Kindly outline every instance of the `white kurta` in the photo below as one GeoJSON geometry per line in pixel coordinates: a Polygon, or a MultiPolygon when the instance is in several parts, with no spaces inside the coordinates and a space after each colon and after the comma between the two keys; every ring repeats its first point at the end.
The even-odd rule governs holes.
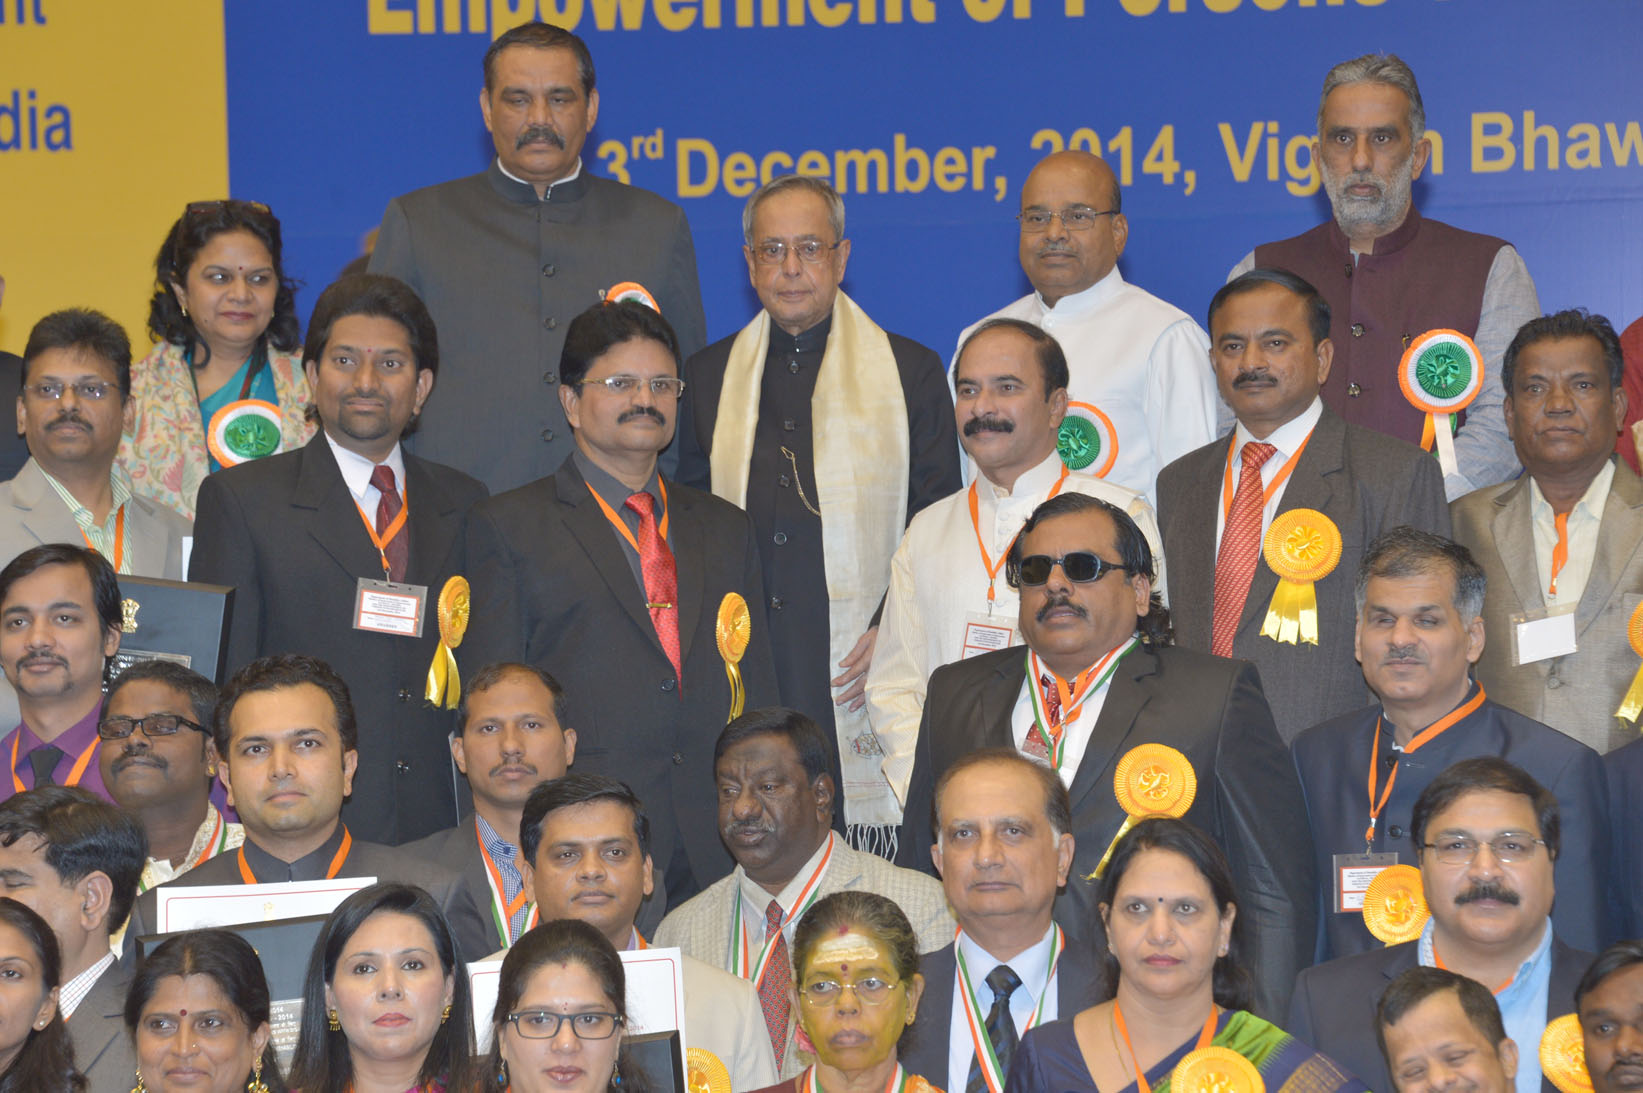
{"type": "MultiPolygon", "coordinates": [[[[1049,308],[1037,293],[1029,294],[986,318],[1013,318],[1030,322],[1055,336],[1067,356],[1070,374],[1069,394],[1072,401],[1093,404],[1111,419],[1117,436],[1118,459],[1105,478],[1155,499],[1155,479],[1163,466],[1215,439],[1221,404],[1209,355],[1209,337],[1189,315],[1168,302],[1124,281],[1116,266],[1105,278],[1083,292],[1065,297],[1049,308]]],[[[965,329],[959,345],[979,323],[965,329]]]]}
{"type": "MultiPolygon", "coordinates": [[[[885,756],[882,770],[899,801],[905,802],[929,675],[938,667],[962,658],[968,622],[985,618],[1012,631],[999,647],[1022,642],[1016,622],[1020,599],[999,567],[989,619],[988,578],[970,516],[967,487],[929,506],[912,520],[892,561],[890,579],[866,691],[870,723],[885,756]]],[[[1059,456],[1053,455],[1018,479],[1011,494],[1002,496],[984,476],[976,480],[979,522],[992,563],[999,564],[1026,518],[1045,500],[1062,470],[1059,456]]],[[[1163,590],[1163,554],[1153,508],[1143,496],[1110,481],[1075,473],[1069,475],[1061,490],[1098,497],[1129,513],[1151,546],[1159,573],[1154,588],[1163,590]]]]}

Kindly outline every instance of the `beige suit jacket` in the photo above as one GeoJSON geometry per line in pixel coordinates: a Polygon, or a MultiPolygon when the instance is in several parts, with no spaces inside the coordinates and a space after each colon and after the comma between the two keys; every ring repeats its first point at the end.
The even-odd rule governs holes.
{"type": "Polygon", "coordinates": [[[1643,597],[1643,480],[1617,460],[1612,485],[1603,513],[1590,574],[1575,613],[1577,653],[1514,667],[1510,615],[1546,606],[1539,578],[1531,519],[1529,477],[1526,473],[1514,482],[1479,489],[1451,504],[1455,538],[1469,548],[1488,576],[1485,606],[1486,645],[1475,674],[1491,699],[1606,753],[1637,737],[1638,728],[1613,716],[1641,663],[1627,640],[1628,621],[1643,597]]]}

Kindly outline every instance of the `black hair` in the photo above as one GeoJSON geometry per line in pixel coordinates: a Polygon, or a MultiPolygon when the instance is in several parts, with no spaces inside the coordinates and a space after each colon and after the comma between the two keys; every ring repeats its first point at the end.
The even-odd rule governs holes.
{"type": "MultiPolygon", "coordinates": [[[[1222,851],[1208,835],[1183,819],[1155,817],[1139,821],[1117,844],[1097,894],[1097,904],[1113,907],[1120,884],[1130,865],[1141,852],[1154,849],[1170,851],[1188,860],[1209,883],[1218,919],[1238,903],[1231,870],[1222,851]]],[[[1247,915],[1239,914],[1233,920],[1227,955],[1215,959],[1212,976],[1214,1002],[1226,1009],[1249,1009],[1253,996],[1253,982],[1244,962],[1247,943],[1247,915]]],[[[1115,997],[1121,972],[1117,961],[1109,949],[1102,957],[1107,997],[1115,997]]]]}
{"type": "Polygon", "coordinates": [[[1500,379],[1507,397],[1512,395],[1518,357],[1524,350],[1542,341],[1570,339],[1589,337],[1597,342],[1602,353],[1611,390],[1622,387],[1625,364],[1620,342],[1612,324],[1605,316],[1592,314],[1583,308],[1573,308],[1544,315],[1530,320],[1521,326],[1503,355],[1500,379]]]}
{"type": "Polygon", "coordinates": [[[1153,582],[1147,614],[1137,618],[1137,628],[1144,643],[1154,648],[1173,644],[1173,633],[1168,610],[1163,603],[1150,544],[1133,519],[1121,509],[1102,499],[1076,492],[1064,492],[1041,503],[1026,520],[1012,543],[1006,559],[1006,578],[1010,587],[1019,589],[1023,541],[1038,525],[1052,518],[1092,511],[1105,512],[1115,524],[1115,544],[1123,568],[1131,577],[1144,576],[1153,582]]]}
{"type": "Polygon", "coordinates": [[[467,731],[469,702],[472,696],[487,691],[512,675],[523,675],[537,679],[552,696],[554,717],[562,728],[567,727],[566,701],[564,689],[557,679],[545,670],[533,665],[514,662],[497,662],[483,666],[468,680],[458,704],[456,715],[456,734],[461,735],[467,731]]]}
{"type": "Polygon", "coordinates": [[[259,349],[269,345],[289,353],[301,344],[299,320],[295,302],[296,282],[285,276],[282,261],[282,235],[280,222],[263,203],[231,200],[192,202],[170,229],[156,256],[154,290],[149,306],[148,331],[155,339],[189,349],[199,345],[202,356],[190,362],[195,369],[203,368],[210,360],[210,346],[205,343],[192,319],[185,314],[172,289],[172,283],[186,286],[187,276],[198,255],[217,235],[243,230],[258,239],[269,252],[277,284],[271,321],[259,339],[259,349]]]}
{"type": "Polygon", "coordinates": [[[311,684],[321,689],[330,700],[335,716],[337,730],[344,750],[357,750],[358,738],[356,715],[347,683],[323,660],[303,654],[276,654],[251,661],[236,672],[222,690],[214,713],[211,727],[219,756],[228,757],[231,738],[231,718],[238,701],[247,694],[311,684]]]}
{"type": "Polygon", "coordinates": [[[593,60],[585,42],[578,36],[565,29],[538,20],[525,23],[508,30],[494,40],[483,56],[482,66],[486,91],[492,90],[494,80],[494,65],[496,57],[505,49],[514,46],[538,49],[566,48],[572,51],[577,60],[584,98],[591,95],[597,85],[593,60]]]}
{"type": "Polygon", "coordinates": [[[958,775],[973,767],[995,764],[1013,766],[1030,775],[1038,784],[1043,794],[1045,816],[1056,836],[1073,832],[1069,793],[1059,774],[1053,768],[1026,756],[1014,748],[984,748],[967,752],[947,767],[936,783],[931,804],[931,818],[932,830],[938,839],[941,833],[940,802],[947,787],[958,775]]]}
{"type": "Polygon", "coordinates": [[[548,816],[563,808],[600,801],[609,801],[627,808],[632,812],[634,833],[642,854],[650,855],[650,825],[643,804],[627,784],[607,776],[571,773],[539,784],[532,790],[523,807],[519,840],[522,860],[534,865],[541,838],[541,827],[548,816]]]}
{"type": "Polygon", "coordinates": [[[1460,760],[1439,773],[1420,793],[1413,807],[1409,833],[1418,861],[1427,841],[1427,828],[1432,818],[1465,795],[1476,792],[1495,791],[1524,797],[1530,802],[1536,814],[1540,837],[1544,842],[1550,858],[1555,861],[1560,852],[1560,812],[1556,796],[1520,767],[1498,756],[1487,755],[1460,760]]]}
{"type": "Polygon", "coordinates": [[[954,360],[953,377],[955,385],[959,379],[959,368],[966,350],[980,335],[997,330],[1009,330],[1027,338],[1033,345],[1044,383],[1044,397],[1047,402],[1056,390],[1066,389],[1070,382],[1070,372],[1065,353],[1058,340],[1037,325],[1013,318],[992,318],[978,325],[962,343],[954,360]]]}
{"type": "MultiPolygon", "coordinates": [[[[143,1013],[163,979],[170,977],[207,976],[213,981],[245,1025],[247,1039],[271,1018],[271,1001],[263,967],[255,948],[236,932],[224,929],[204,929],[175,934],[160,943],[140,964],[125,999],[124,1019],[128,1034],[135,1040],[143,1013]]],[[[261,1080],[271,1093],[286,1093],[287,1087],[281,1075],[272,1036],[261,1053],[261,1080]]],[[[250,1086],[250,1071],[236,1084],[250,1086]]]]}
{"type": "Polygon", "coordinates": [[[1599,953],[1583,975],[1574,993],[1574,1002],[1577,1013],[1584,998],[1610,976],[1629,967],[1643,963],[1643,938],[1618,941],[1599,953]]]}
{"type": "Polygon", "coordinates": [[[1431,996],[1446,990],[1454,991],[1468,1022],[1496,1049],[1508,1037],[1495,996],[1479,982],[1445,969],[1417,965],[1397,975],[1381,996],[1376,1006],[1375,1033],[1379,1051],[1390,1071],[1394,1063],[1387,1053],[1386,1030],[1395,1025],[1410,1011],[1431,996]]]}
{"type": "Polygon", "coordinates": [[[715,765],[732,748],[751,738],[762,735],[783,736],[795,749],[808,782],[813,785],[818,778],[831,773],[831,747],[819,724],[804,714],[791,708],[771,706],[747,711],[727,724],[714,743],[713,761],[715,765]]]}
{"type": "Polygon", "coordinates": [[[117,575],[112,565],[98,552],[82,546],[66,543],[52,543],[34,547],[18,555],[0,571],[0,605],[16,582],[47,566],[56,565],[79,565],[84,569],[91,583],[95,608],[103,630],[120,630],[123,619],[122,602],[117,575]]]}
{"type": "Polygon", "coordinates": [[[1355,612],[1361,617],[1365,606],[1369,581],[1374,578],[1393,579],[1430,574],[1435,570],[1446,569],[1454,582],[1453,605],[1465,625],[1482,613],[1488,578],[1467,547],[1457,542],[1408,525],[1401,525],[1383,533],[1370,542],[1358,567],[1354,587],[1355,612]]]}
{"type": "Polygon", "coordinates": [[[1315,286],[1298,275],[1286,269],[1274,267],[1257,267],[1222,285],[1213,296],[1206,316],[1206,330],[1212,330],[1215,316],[1228,300],[1235,296],[1254,291],[1266,285],[1275,285],[1285,289],[1302,300],[1308,319],[1310,333],[1315,346],[1329,337],[1331,325],[1331,310],[1328,302],[1315,286]]]}
{"type": "Polygon", "coordinates": [[[128,918],[148,852],[148,838],[140,822],[131,814],[84,788],[49,784],[19,793],[0,803],[0,845],[10,847],[25,836],[35,836],[44,841],[44,860],[64,885],[74,885],[96,871],[108,877],[112,888],[104,927],[111,934],[128,918]]]}
{"type": "Polygon", "coordinates": [[[218,691],[213,681],[185,666],[170,660],[155,658],[135,662],[114,678],[108,687],[106,698],[110,702],[126,684],[149,681],[164,685],[184,695],[196,720],[209,734],[211,730],[213,713],[217,703],[218,691]]]}
{"type": "Polygon", "coordinates": [[[343,1093],[353,1086],[353,1065],[345,1030],[330,1031],[324,990],[333,980],[342,951],[361,926],[378,912],[413,916],[421,921],[431,936],[443,974],[454,981],[450,1017],[440,1023],[415,1080],[418,1090],[437,1080],[452,1091],[471,1088],[474,1045],[468,973],[457,952],[446,917],[434,899],[421,887],[383,882],[359,890],[343,901],[329,916],[311,953],[305,978],[298,1042],[289,1077],[291,1087],[310,1093],[343,1093]]]}
{"type": "MultiPolygon", "coordinates": [[[[841,890],[819,899],[798,921],[794,929],[792,953],[794,987],[802,986],[806,967],[817,944],[825,938],[841,934],[854,927],[883,943],[899,981],[911,987],[911,980],[918,974],[920,963],[919,940],[905,913],[895,902],[880,894],[863,890],[841,890]]],[[[908,1039],[912,1025],[902,1028],[898,1043],[908,1039]]]]}
{"type": "Polygon", "coordinates": [[[629,341],[646,340],[657,342],[667,349],[674,362],[676,373],[679,369],[680,351],[677,336],[667,320],[648,306],[634,300],[615,300],[595,304],[572,319],[568,327],[560,359],[559,378],[561,386],[580,393],[579,385],[597,360],[616,346],[629,341]]]}
{"type": "Polygon", "coordinates": [[[132,357],[128,336],[119,324],[101,312],[83,308],[71,308],[50,313],[39,320],[31,330],[24,349],[22,373],[22,382],[27,385],[30,365],[39,355],[51,350],[74,350],[101,358],[111,364],[122,399],[130,394],[132,357]]]}
{"type": "MultiPolygon", "coordinates": [[[[72,1042],[60,1005],[44,1029],[31,1029],[15,1058],[0,1077],[0,1093],[85,1093],[88,1083],[75,1068],[72,1042]]],[[[62,985],[60,947],[50,925],[31,908],[9,897],[0,897],[0,922],[15,928],[30,946],[40,966],[43,995],[62,985]]]]}
{"type": "Polygon", "coordinates": [[[323,291],[315,305],[303,347],[303,360],[318,367],[336,322],[349,316],[362,315],[393,320],[404,329],[417,370],[437,374],[439,359],[438,335],[435,323],[423,301],[409,285],[396,278],[380,274],[358,273],[341,277],[323,291]]]}

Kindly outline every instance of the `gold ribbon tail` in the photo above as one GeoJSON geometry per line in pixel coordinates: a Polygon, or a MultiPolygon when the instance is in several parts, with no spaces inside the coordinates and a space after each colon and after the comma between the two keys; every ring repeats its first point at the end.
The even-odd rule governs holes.
{"type": "Polygon", "coordinates": [[[731,698],[728,721],[733,720],[742,715],[745,704],[745,687],[740,673],[738,664],[732,661],[725,661],[727,679],[730,687],[731,698]]]}
{"type": "Polygon", "coordinates": [[[1095,869],[1085,877],[1086,881],[1094,881],[1102,878],[1109,864],[1118,843],[1125,834],[1129,832],[1136,822],[1137,816],[1129,815],[1113,838],[1095,869]]]}
{"type": "Polygon", "coordinates": [[[1614,716],[1635,724],[1643,710],[1643,667],[1640,667],[1614,716]]]}
{"type": "Polygon", "coordinates": [[[429,669],[425,694],[426,700],[434,706],[449,709],[455,709],[460,699],[461,689],[460,676],[454,653],[443,641],[437,647],[429,669]]]}
{"type": "Polygon", "coordinates": [[[1319,640],[1318,613],[1314,582],[1294,582],[1280,578],[1259,634],[1282,643],[1295,644],[1302,642],[1317,645],[1319,640]]]}

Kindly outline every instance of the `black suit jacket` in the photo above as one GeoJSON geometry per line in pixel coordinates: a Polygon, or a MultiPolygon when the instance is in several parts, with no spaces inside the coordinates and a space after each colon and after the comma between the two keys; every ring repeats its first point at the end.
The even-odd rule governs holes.
{"type": "MultiPolygon", "coordinates": [[[[447,739],[453,716],[424,702],[426,678],[438,641],[437,598],[447,579],[462,572],[462,539],[467,510],[487,492],[482,484],[461,472],[405,454],[410,543],[406,582],[429,588],[422,637],[414,639],[353,629],[358,578],[382,579],[382,564],[322,431],[300,450],[246,463],[206,477],[199,495],[189,579],[236,586],[228,659],[231,672],[258,656],[284,652],[308,653],[329,663],[348,683],[358,724],[359,764],[343,818],[357,838],[392,845],[431,833],[458,820],[447,739]]],[[[471,670],[480,664],[458,652],[462,666],[471,670]]]]}
{"type": "MultiPolygon", "coordinates": [[[[1259,635],[1279,578],[1260,556],[1233,641],[1233,655],[1257,665],[1280,736],[1287,742],[1311,726],[1366,704],[1370,699],[1354,649],[1354,584],[1358,564],[1369,542],[1385,530],[1405,524],[1448,537],[1451,527],[1439,464],[1427,453],[1396,438],[1348,424],[1326,406],[1283,491],[1280,511],[1308,508],[1321,511],[1335,523],[1343,540],[1342,558],[1333,571],[1315,583],[1319,618],[1319,644],[1284,644],[1259,635]]],[[[1160,472],[1157,486],[1159,527],[1169,567],[1169,599],[1176,640],[1182,647],[1210,652],[1214,599],[1217,523],[1227,454],[1236,434],[1230,434],[1174,461],[1160,472]]]]}
{"type": "MultiPolygon", "coordinates": [[[[962,1037],[968,1042],[968,1028],[951,1023],[956,963],[953,943],[920,958],[920,971],[926,982],[917,1017],[907,1036],[907,1041],[899,1055],[909,1074],[917,1074],[941,1090],[964,1090],[969,1074],[948,1075],[951,1037],[962,1037]]],[[[1101,974],[1096,951],[1084,945],[1069,942],[1061,957],[1056,976],[1057,1019],[1067,1020],[1100,1000],[1101,974]]]]}
{"type": "MultiPolygon", "coordinates": [[[[1246,962],[1256,977],[1256,1011],[1273,1019],[1285,1012],[1296,972],[1310,962],[1315,911],[1314,878],[1300,785],[1276,731],[1255,669],[1247,663],[1173,648],[1141,645],[1126,658],[1114,676],[1084,757],[1069,786],[1076,848],[1070,879],[1056,902],[1056,919],[1071,938],[1104,952],[1105,941],[1096,908],[1097,883],[1089,877],[1126,818],[1112,790],[1117,763],[1131,749],[1145,742],[1164,743],[1185,753],[1197,775],[1197,795],[1185,819],[1207,832],[1225,851],[1239,887],[1239,908],[1253,948],[1246,962]]],[[[936,780],[959,756],[981,747],[1013,747],[1011,714],[1025,678],[1025,648],[1018,646],[940,667],[931,677],[915,755],[898,860],[909,867],[930,868],[932,794],[936,780]]]]}
{"type": "Polygon", "coordinates": [[[577,730],[576,770],[621,778],[644,801],[652,822],[652,853],[659,870],[667,872],[676,846],[683,846],[697,888],[728,874],[733,864],[719,838],[712,766],[713,747],[728,718],[731,691],[715,640],[716,611],[727,592],[741,593],[754,615],[752,639],[740,664],[748,710],[777,701],[768,635],[759,624],[763,592],[752,528],[744,512],[713,496],[676,484],[668,486],[670,535],[676,560],[682,687],[661,645],[618,534],[606,518],[570,458],[554,475],[490,499],[475,508],[468,527],[468,557],[473,588],[472,622],[463,649],[471,666],[506,660],[536,664],[554,675],[567,692],[570,726],[577,730]]]}
{"type": "Polygon", "coordinates": [[[1643,936],[1643,739],[1635,741],[1604,756],[1610,795],[1610,814],[1612,818],[1612,865],[1608,887],[1612,930],[1618,937],[1631,938],[1643,936]]]}
{"type": "Polygon", "coordinates": [[[0,481],[8,481],[17,475],[29,458],[27,443],[20,434],[16,414],[16,404],[21,391],[23,361],[21,357],[5,352],[0,352],[0,481]]]}
{"type": "MultiPolygon", "coordinates": [[[[1389,1071],[1376,1041],[1375,1010],[1391,979],[1418,964],[1418,940],[1333,960],[1304,970],[1298,978],[1285,1031],[1336,1061],[1374,1090],[1394,1090],[1389,1071]]],[[[1573,1011],[1573,993],[1593,956],[1574,949],[1553,936],[1546,1012],[1548,1021],[1573,1011]]],[[[1520,1058],[1534,1058],[1539,1044],[1518,1044],[1520,1058]]],[[[1555,1093],[1554,1087],[1543,1076],[1542,1093],[1555,1093]]]]}
{"type": "Polygon", "coordinates": [[[135,1082],[136,1063],[133,1045],[124,1023],[124,1003],[135,972],[130,962],[117,961],[103,972],[66,1022],[73,1044],[76,1069],[86,1077],[88,1093],[129,1090],[135,1082]]]}

